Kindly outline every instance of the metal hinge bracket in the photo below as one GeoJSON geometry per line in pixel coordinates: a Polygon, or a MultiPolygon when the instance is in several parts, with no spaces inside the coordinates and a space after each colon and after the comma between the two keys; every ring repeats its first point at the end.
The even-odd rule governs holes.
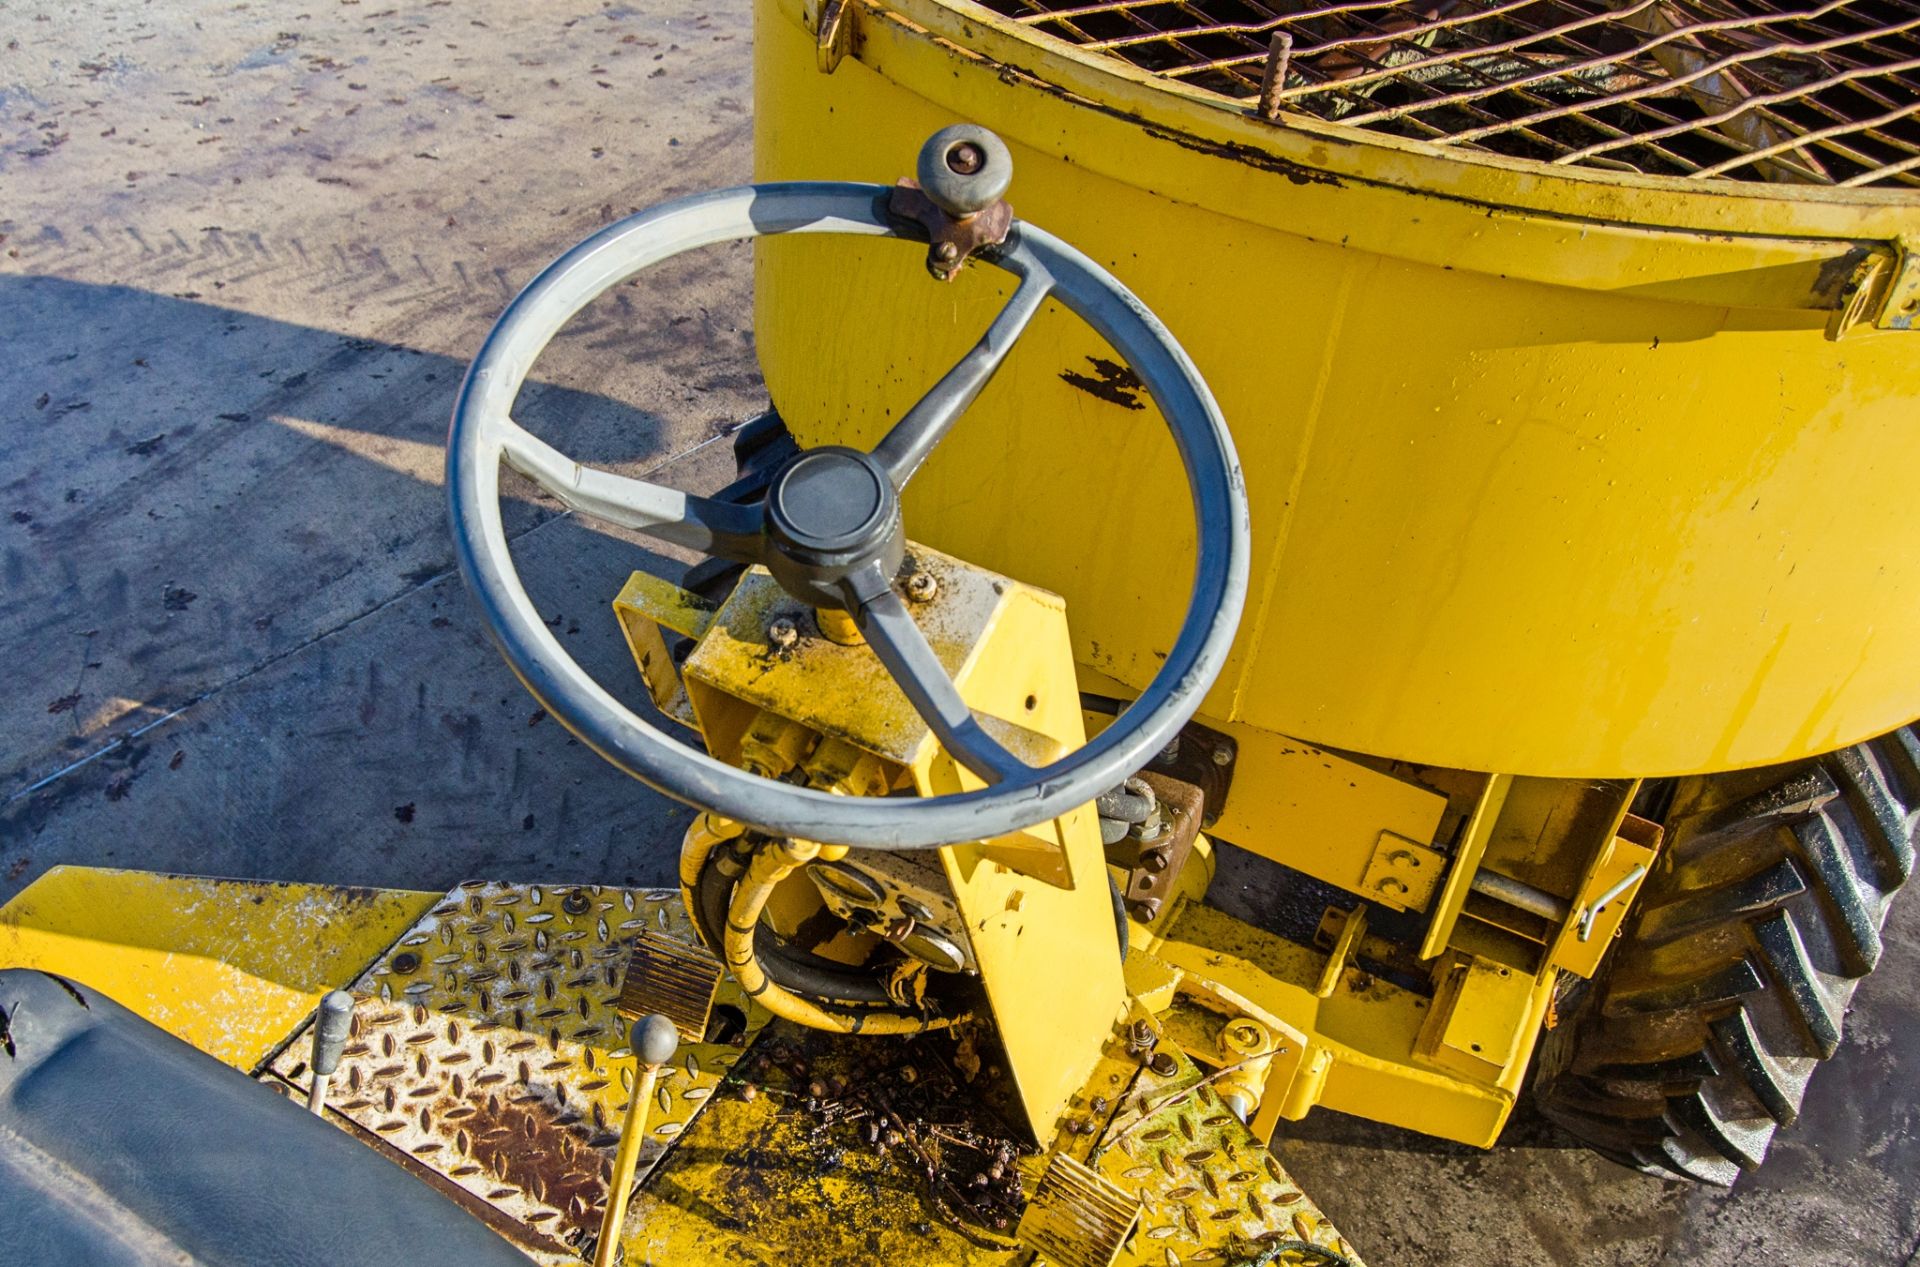
{"type": "Polygon", "coordinates": [[[852,7],[852,0],[808,0],[804,10],[816,38],[817,67],[821,74],[831,74],[854,46],[854,22],[849,11],[852,7]]]}
{"type": "Polygon", "coordinates": [[[1827,338],[1837,340],[1859,326],[1870,323],[1874,328],[1888,330],[1920,330],[1920,246],[1903,236],[1882,248],[1866,252],[1841,290],[1839,304],[1828,317],[1827,338]]]}

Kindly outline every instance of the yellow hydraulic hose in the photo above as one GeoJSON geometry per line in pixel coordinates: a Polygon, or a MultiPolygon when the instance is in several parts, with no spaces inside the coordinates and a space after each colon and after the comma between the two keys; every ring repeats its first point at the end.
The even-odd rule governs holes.
{"type": "MultiPolygon", "coordinates": [[[[684,910],[691,915],[696,935],[704,938],[697,915],[695,888],[709,857],[717,847],[744,834],[745,829],[742,824],[713,813],[701,813],[695,817],[685,833],[679,863],[678,877],[684,910]]],[[[708,947],[717,952],[720,947],[708,947]]]]}
{"type": "MultiPolygon", "coordinates": [[[[724,933],[724,961],[746,994],[773,1014],[809,1027],[843,1033],[910,1035],[946,1028],[951,1018],[923,1018],[896,1012],[841,1013],[825,1009],[773,982],[761,966],[754,945],[754,931],[766,902],[779,883],[819,855],[821,846],[812,842],[777,839],[755,854],[746,872],[736,884],[728,908],[724,933]]],[[[683,883],[687,873],[683,854],[683,883]]]]}

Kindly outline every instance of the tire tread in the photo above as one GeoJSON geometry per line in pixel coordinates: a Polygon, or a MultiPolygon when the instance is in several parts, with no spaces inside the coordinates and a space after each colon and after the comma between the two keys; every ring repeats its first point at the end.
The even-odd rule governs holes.
{"type": "Polygon", "coordinates": [[[1879,961],[1889,900],[1915,869],[1915,827],[1920,824],[1920,732],[1910,727],[1822,758],[1765,770],[1682,780],[1667,827],[1668,840],[1613,952],[1593,981],[1573,991],[1557,1025],[1542,1041],[1533,1090],[1542,1112],[1604,1155],[1654,1175],[1725,1185],[1761,1164],[1777,1130],[1797,1119],[1811,1074],[1841,1043],[1846,1010],[1860,981],[1879,961]]]}

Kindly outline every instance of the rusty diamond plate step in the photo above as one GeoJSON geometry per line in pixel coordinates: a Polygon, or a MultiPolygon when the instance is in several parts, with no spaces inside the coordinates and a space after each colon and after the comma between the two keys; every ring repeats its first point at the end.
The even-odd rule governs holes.
{"type": "Polygon", "coordinates": [[[1157,1031],[1156,1019],[1138,1007],[1131,1014],[1168,1059],[1150,1060],[1134,1049],[1132,1024],[1116,1031],[1071,1107],[1050,1156],[1033,1151],[966,1081],[951,1042],[935,1034],[906,1039],[834,1035],[774,1022],[637,1194],[627,1246],[629,1267],[689,1267],[705,1263],[888,1264],[900,1267],[1230,1267],[1362,1267],[1353,1249],[1217,1095],[1212,1080],[1157,1031]],[[1048,1186],[1044,1174],[1064,1154],[1093,1200],[1056,1205],[1045,1236],[1023,1217],[1048,1186]]]}
{"type": "MultiPolygon", "coordinates": [[[[351,987],[356,1000],[349,1042],[333,1081],[329,1108],[521,1225],[541,1262],[575,1262],[596,1232],[619,1130],[634,1080],[618,1004],[631,946],[641,932],[695,943],[677,891],[587,886],[557,888],[487,882],[466,884],[450,892],[351,987]]],[[[690,1043],[661,1076],[637,1175],[641,1182],[702,1106],[743,1049],[723,1044],[690,1043]]],[[[308,1084],[305,1042],[296,1040],[269,1064],[271,1072],[303,1092],[308,1084]]],[[[746,1018],[745,1043],[767,1019],[728,981],[722,984],[716,1005],[736,1007],[746,1018]]]]}
{"type": "MultiPolygon", "coordinates": [[[[631,945],[643,931],[691,944],[695,938],[676,891],[488,884],[466,884],[446,896],[359,979],[350,1041],[334,1079],[330,1107],[376,1140],[462,1190],[544,1264],[577,1263],[594,1236],[633,1074],[618,1007],[631,945]]],[[[1207,1079],[1170,1041],[1159,1044],[1173,1059],[1165,1071],[1144,1067],[1122,1027],[1069,1111],[1061,1147],[1138,1204],[1140,1221],[1113,1259],[1115,1267],[1182,1267],[1261,1260],[1283,1267],[1359,1263],[1351,1248],[1220,1100],[1207,1079]]],[[[778,1095],[724,1079],[768,1019],[728,980],[714,1006],[738,1008],[747,1018],[742,1046],[690,1043],[663,1074],[638,1175],[641,1197],[628,1227],[627,1250],[653,1266],[713,1260],[748,1227],[759,1245],[778,1244],[783,1202],[766,1200],[778,1177],[751,1172],[777,1155],[800,1187],[859,1171],[853,1156],[876,1147],[859,1122],[837,1133],[794,1105],[813,1102],[803,1085],[778,1095]],[[723,1106],[718,1127],[701,1115],[694,1151],[670,1150],[710,1102],[723,1106]],[[665,1192],[647,1182],[665,1174],[665,1192]]],[[[945,1227],[918,1224],[891,1184],[873,1190],[853,1182],[828,1222],[898,1224],[897,1260],[996,1265],[1025,1259],[999,1231],[997,1247],[945,1236],[945,1227]]],[[[281,1083],[304,1093],[306,1044],[296,1040],[268,1065],[281,1083]]],[[[801,1201],[792,1246],[822,1248],[820,1211],[801,1201]]],[[[796,1031],[788,1042],[833,1042],[833,1037],[796,1031]]],[[[1157,1030],[1157,1021],[1137,1006],[1131,1018],[1157,1030]]],[[[771,1076],[761,1055],[754,1084],[771,1076]]]]}
{"type": "Polygon", "coordinates": [[[1129,1021],[1108,1044],[1088,1083],[1069,1106],[1062,1149],[1139,1202],[1140,1220],[1123,1249],[1113,1259],[1114,1267],[1194,1267],[1262,1262],[1278,1267],[1363,1267],[1357,1252],[1214,1091],[1215,1075],[1206,1075],[1160,1030],[1160,1019],[1135,1003],[1129,1021]],[[1142,1035],[1152,1040],[1157,1059],[1147,1061],[1134,1051],[1142,1035]]]}

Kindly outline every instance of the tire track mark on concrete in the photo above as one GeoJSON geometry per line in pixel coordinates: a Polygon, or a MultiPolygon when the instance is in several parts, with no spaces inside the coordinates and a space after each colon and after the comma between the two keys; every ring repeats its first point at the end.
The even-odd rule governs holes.
{"type": "MultiPolygon", "coordinates": [[[[457,568],[448,568],[420,581],[336,625],[316,633],[296,645],[261,660],[240,673],[198,693],[172,709],[51,772],[0,800],[0,810],[30,797],[119,750],[254,677],[348,631],[393,606],[456,575],[457,568]]],[[[713,437],[681,453],[668,457],[641,476],[652,479],[665,474],[668,468],[693,459],[711,446],[732,440],[730,433],[713,437]]],[[[573,519],[573,512],[562,510],[508,538],[509,549],[555,524],[573,519]]]]}

